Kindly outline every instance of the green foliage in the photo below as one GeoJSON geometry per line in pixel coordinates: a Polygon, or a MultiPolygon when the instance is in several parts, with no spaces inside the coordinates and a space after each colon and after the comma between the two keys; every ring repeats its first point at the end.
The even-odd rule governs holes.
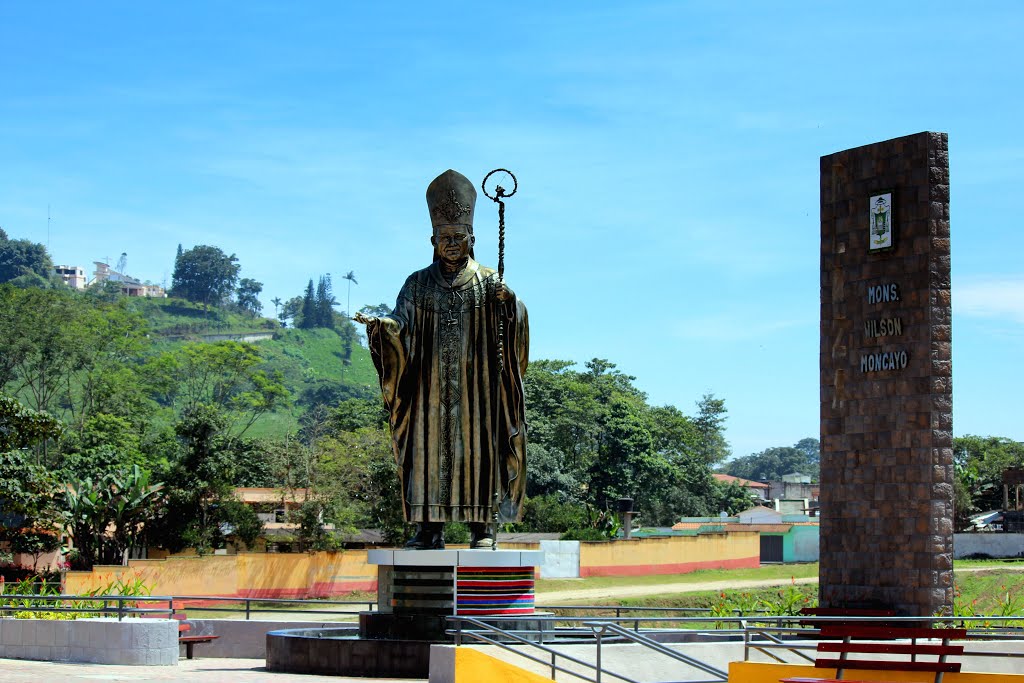
{"type": "Polygon", "coordinates": [[[191,336],[205,334],[243,334],[278,329],[279,325],[267,320],[252,317],[249,313],[241,313],[230,308],[208,308],[203,305],[180,298],[132,298],[122,301],[123,305],[143,316],[154,334],[164,336],[191,336]]]}
{"type": "Polygon", "coordinates": [[[5,233],[0,235],[0,284],[20,278],[33,278],[47,286],[53,271],[53,264],[44,245],[26,240],[10,240],[5,233]]]}
{"type": "Polygon", "coordinates": [[[259,295],[262,291],[263,287],[262,283],[250,278],[242,278],[236,291],[237,303],[240,309],[247,312],[253,317],[257,316],[262,310],[262,305],[259,299],[259,295]]]}
{"type": "Polygon", "coordinates": [[[189,547],[194,548],[201,554],[225,546],[225,529],[231,528],[233,514],[234,488],[238,472],[238,460],[233,449],[234,442],[227,434],[229,420],[218,407],[208,404],[198,404],[186,410],[174,428],[179,446],[164,480],[166,488],[166,512],[152,523],[152,539],[160,545],[176,552],[189,547]]]}
{"type": "Polygon", "coordinates": [[[237,435],[244,433],[259,417],[289,400],[289,392],[282,382],[282,373],[265,370],[260,350],[254,345],[235,341],[223,341],[212,343],[189,343],[161,354],[149,360],[146,366],[151,385],[163,404],[176,406],[184,413],[195,410],[202,405],[216,406],[238,429],[237,435]]]}
{"type": "Polygon", "coordinates": [[[444,534],[445,542],[449,544],[468,544],[471,539],[471,533],[468,525],[461,522],[451,522],[444,525],[444,534]]]}
{"type": "Polygon", "coordinates": [[[632,385],[634,378],[617,371],[613,363],[594,358],[579,372],[569,361],[545,360],[532,362],[525,379],[527,420],[530,426],[527,493],[533,498],[556,494],[562,501],[588,503],[601,510],[611,507],[619,497],[633,498],[647,525],[671,524],[678,516],[710,514],[718,496],[708,466],[728,450],[721,432],[724,420],[724,402],[709,395],[698,405],[700,412],[696,418],[688,417],[672,406],[654,407],[647,404],[646,396],[632,385]]]}
{"type": "Polygon", "coordinates": [[[219,515],[225,526],[221,531],[230,536],[247,548],[253,548],[264,530],[264,524],[259,518],[254,508],[234,498],[223,498],[219,504],[219,515]]]}
{"type": "MultiPolygon", "coordinates": [[[[16,619],[71,620],[109,615],[111,608],[104,600],[54,600],[60,593],[59,583],[55,584],[42,581],[40,577],[32,576],[7,585],[0,599],[0,606],[22,608],[12,614],[16,619]],[[57,606],[81,611],[65,612],[49,611],[44,608],[57,606]]],[[[138,574],[119,576],[103,586],[92,589],[84,594],[91,597],[110,596],[146,597],[152,595],[152,587],[145,583],[138,574]]],[[[135,601],[123,601],[122,605],[126,609],[136,608],[139,603],[135,601]]]]}
{"type": "Polygon", "coordinates": [[[524,528],[537,532],[562,533],[568,530],[585,528],[589,522],[588,512],[585,505],[578,503],[560,500],[556,494],[547,494],[526,499],[525,503],[522,524],[524,528]]]}
{"type": "Polygon", "coordinates": [[[235,255],[228,256],[216,246],[199,245],[182,253],[176,257],[172,280],[172,295],[209,306],[220,306],[226,303],[235,289],[240,268],[235,255]]]}
{"type": "Polygon", "coordinates": [[[701,458],[710,466],[722,461],[728,457],[730,453],[728,445],[724,438],[724,425],[727,411],[724,400],[717,398],[712,394],[708,393],[697,403],[698,414],[694,419],[694,425],[699,435],[697,455],[701,458]]]}
{"type": "Polygon", "coordinates": [[[818,440],[808,436],[790,447],[772,447],[760,452],[728,461],[723,466],[723,471],[733,476],[755,481],[779,480],[786,474],[798,473],[810,476],[814,482],[820,478],[820,446],[818,440]]]}
{"type": "Polygon", "coordinates": [[[33,459],[27,448],[55,437],[60,434],[61,424],[50,416],[26,408],[15,399],[0,394],[0,501],[4,502],[0,521],[0,539],[7,541],[16,552],[26,552],[38,559],[41,554],[56,548],[59,544],[58,514],[54,501],[59,489],[58,482],[50,470],[33,459]]]}
{"type": "Polygon", "coordinates": [[[716,482],[718,491],[717,508],[719,512],[723,511],[732,516],[749,509],[757,504],[757,497],[750,489],[735,482],[724,483],[716,482]]]}
{"type": "Polygon", "coordinates": [[[1004,471],[1010,468],[1024,468],[1024,443],[1001,437],[966,435],[954,439],[953,446],[954,463],[957,477],[955,483],[955,524],[958,531],[967,528],[970,516],[976,512],[1002,509],[1004,501],[1003,496],[1002,476],[1004,471]]]}
{"type": "Polygon", "coordinates": [[[397,469],[389,435],[379,427],[361,427],[351,431],[338,431],[320,441],[322,470],[314,486],[315,492],[330,502],[331,515],[324,518],[349,527],[364,526],[379,529],[389,542],[403,541],[409,529],[404,520],[397,469]]]}
{"type": "Polygon", "coordinates": [[[14,398],[0,394],[0,452],[27,448],[35,444],[58,437],[62,430],[61,423],[49,414],[27,408],[14,398]]]}
{"type": "Polygon", "coordinates": [[[0,364],[0,388],[25,399],[34,409],[54,412],[59,409],[68,422],[79,423],[88,415],[96,411],[124,412],[118,398],[121,383],[127,383],[123,390],[132,391],[132,365],[146,345],[146,326],[142,318],[122,305],[91,301],[87,297],[68,290],[20,290],[0,285],[0,348],[6,349],[0,364]]]}
{"type": "Polygon", "coordinates": [[[577,528],[569,528],[559,539],[564,540],[595,541],[613,540],[617,538],[621,530],[621,525],[616,514],[608,511],[599,510],[587,505],[585,509],[585,517],[584,524],[577,528]]]}
{"type": "Polygon", "coordinates": [[[87,478],[69,483],[62,491],[59,503],[65,523],[75,540],[77,551],[72,560],[72,566],[77,569],[88,569],[97,564],[122,564],[126,555],[133,547],[140,546],[148,525],[161,511],[165,495],[161,485],[152,483],[150,472],[136,466],[126,470],[107,474],[96,480],[87,478]]]}

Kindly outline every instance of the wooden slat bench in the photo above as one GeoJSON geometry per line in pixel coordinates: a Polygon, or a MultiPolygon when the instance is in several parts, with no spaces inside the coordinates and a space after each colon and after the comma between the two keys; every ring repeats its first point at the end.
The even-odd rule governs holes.
{"type": "Polygon", "coordinates": [[[194,651],[194,646],[198,644],[211,642],[220,637],[216,635],[186,635],[191,629],[191,624],[186,623],[187,617],[184,613],[177,613],[172,615],[172,618],[179,621],[178,632],[179,630],[179,644],[184,644],[186,648],[186,659],[193,659],[194,651]]]}
{"type": "Polygon", "coordinates": [[[820,626],[820,638],[825,639],[816,646],[819,653],[838,653],[838,657],[817,657],[815,667],[837,669],[836,678],[799,677],[780,679],[783,683],[874,683],[868,679],[844,679],[845,670],[913,671],[934,673],[934,683],[940,683],[945,672],[960,672],[962,663],[946,661],[947,656],[963,655],[963,645],[950,645],[950,640],[966,639],[967,629],[887,626],[876,623],[868,624],[822,622],[820,626]],[[850,654],[885,655],[909,655],[909,659],[878,659],[850,658],[850,654]],[[941,640],[941,645],[922,643],[918,640],[941,640]],[[934,656],[936,660],[920,660],[921,656],[934,656]],[[839,642],[826,642],[837,638],[839,642]]]}

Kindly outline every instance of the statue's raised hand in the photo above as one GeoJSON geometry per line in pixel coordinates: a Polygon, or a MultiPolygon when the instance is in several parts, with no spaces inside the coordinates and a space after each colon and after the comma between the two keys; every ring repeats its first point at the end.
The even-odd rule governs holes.
{"type": "Polygon", "coordinates": [[[367,325],[369,325],[379,322],[379,317],[367,315],[361,312],[357,312],[353,319],[357,322],[367,325]]]}

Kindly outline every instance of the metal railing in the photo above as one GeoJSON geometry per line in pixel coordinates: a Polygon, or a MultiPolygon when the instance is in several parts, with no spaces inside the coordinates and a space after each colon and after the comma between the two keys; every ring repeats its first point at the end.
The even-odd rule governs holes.
{"type": "MultiPolygon", "coordinates": [[[[664,641],[683,633],[704,641],[742,640],[745,662],[754,650],[779,663],[813,664],[815,658],[806,652],[816,652],[820,633],[818,628],[800,624],[860,621],[877,624],[877,618],[776,616],[706,617],[620,616],[603,618],[531,615],[519,617],[481,617],[453,616],[448,618],[456,645],[475,643],[494,646],[545,667],[553,680],[560,673],[593,683],[608,681],[637,682],[627,674],[607,669],[603,649],[607,643],[635,643],[647,651],[665,656],[711,679],[689,678],[687,683],[718,683],[728,680],[728,673],[715,666],[670,647],[664,641]],[[587,661],[560,649],[555,641],[594,644],[594,661],[587,661]],[[509,621],[522,621],[526,629],[507,629],[509,621]]],[[[1024,644],[1024,631],[1010,623],[1020,624],[1022,617],[952,617],[886,617],[886,623],[914,625],[956,626],[968,629],[967,640],[1012,641],[1024,644]]],[[[994,658],[1024,658],[1023,647],[1020,652],[964,649],[963,657],[994,658]]],[[[588,610],[609,609],[587,605],[588,610]]],[[[654,608],[650,611],[667,612],[665,608],[654,608]]]]}
{"type": "Polygon", "coordinates": [[[728,673],[724,671],[690,656],[672,649],[657,641],[621,627],[616,624],[604,622],[584,622],[594,630],[597,643],[597,657],[596,668],[597,676],[596,683],[601,683],[602,664],[601,657],[601,646],[604,636],[609,633],[620,637],[671,658],[714,677],[705,681],[693,682],[697,683],[717,683],[723,681],[728,681],[728,673]]]}
{"type": "Polygon", "coordinates": [[[292,599],[195,596],[164,596],[80,595],[0,594],[0,616],[8,616],[14,613],[30,612],[97,614],[103,616],[115,616],[120,620],[127,616],[156,615],[165,614],[169,616],[185,610],[194,614],[203,612],[234,613],[245,614],[245,620],[251,620],[253,612],[318,614],[347,616],[356,615],[365,610],[373,610],[377,605],[376,601],[314,600],[292,599]],[[276,609],[267,605],[285,605],[290,607],[304,605],[316,607],[337,606],[353,607],[349,609],[276,609]],[[240,607],[206,606],[209,603],[236,604],[240,607]],[[187,605],[190,601],[194,603],[208,603],[187,605]]]}
{"type": "MultiPolygon", "coordinates": [[[[612,679],[629,683],[639,683],[626,674],[606,668],[603,651],[605,644],[630,642],[674,660],[712,678],[708,679],[692,679],[694,683],[719,683],[728,679],[727,673],[712,665],[669,647],[657,639],[683,633],[690,637],[703,636],[710,640],[729,638],[739,641],[742,637],[744,618],[719,616],[709,617],[683,616],[679,617],[661,616],[576,617],[560,615],[530,615],[515,617],[483,617],[453,616],[447,618],[453,627],[447,631],[458,645],[474,642],[492,645],[543,666],[550,671],[550,677],[555,680],[557,673],[564,673],[592,683],[603,683],[612,679]],[[550,645],[554,640],[565,643],[594,644],[594,662],[587,661],[550,645]],[[508,629],[494,623],[522,622],[528,628],[508,629]],[[665,628],[661,625],[671,625],[677,628],[665,628]],[[732,623],[735,628],[722,628],[732,623]],[[693,628],[678,628],[685,624],[693,628]]],[[[698,612],[707,615],[707,610],[671,609],[654,609],[658,612],[698,612]]],[[[609,609],[586,605],[587,610],[609,609]]]]}
{"type": "MultiPolygon", "coordinates": [[[[815,658],[807,655],[802,651],[817,651],[817,640],[822,640],[818,626],[830,623],[851,624],[861,623],[867,626],[878,626],[879,617],[822,616],[787,618],[788,624],[779,620],[761,625],[748,625],[744,630],[744,660],[749,661],[751,651],[756,651],[780,663],[788,663],[784,659],[774,654],[773,650],[788,652],[806,662],[814,662],[815,658]]],[[[1024,642],[1024,630],[1017,626],[1010,626],[1011,622],[1019,624],[1024,620],[1019,616],[1000,617],[992,616],[964,617],[904,617],[888,616],[884,618],[886,625],[927,626],[936,627],[936,638],[941,637],[941,627],[954,627],[967,629],[967,640],[982,641],[1009,641],[1024,642]]],[[[969,650],[965,648],[960,657],[995,657],[1024,658],[1024,652],[969,650]]]]}

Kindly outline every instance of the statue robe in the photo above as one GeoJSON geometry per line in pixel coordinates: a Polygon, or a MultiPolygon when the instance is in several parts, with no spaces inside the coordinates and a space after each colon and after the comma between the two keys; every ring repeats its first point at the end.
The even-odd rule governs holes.
{"type": "Polygon", "coordinates": [[[528,362],[528,323],[526,307],[515,297],[500,303],[495,296],[496,272],[469,259],[466,267],[450,285],[442,275],[439,261],[411,275],[403,286],[392,314],[367,327],[368,342],[390,418],[393,446],[400,473],[406,519],[411,522],[491,522],[496,486],[500,486],[499,521],[519,520],[526,479],[526,432],[523,379],[528,362]],[[504,321],[504,372],[499,371],[499,319],[504,321]],[[498,482],[494,480],[496,462],[498,482]]]}

